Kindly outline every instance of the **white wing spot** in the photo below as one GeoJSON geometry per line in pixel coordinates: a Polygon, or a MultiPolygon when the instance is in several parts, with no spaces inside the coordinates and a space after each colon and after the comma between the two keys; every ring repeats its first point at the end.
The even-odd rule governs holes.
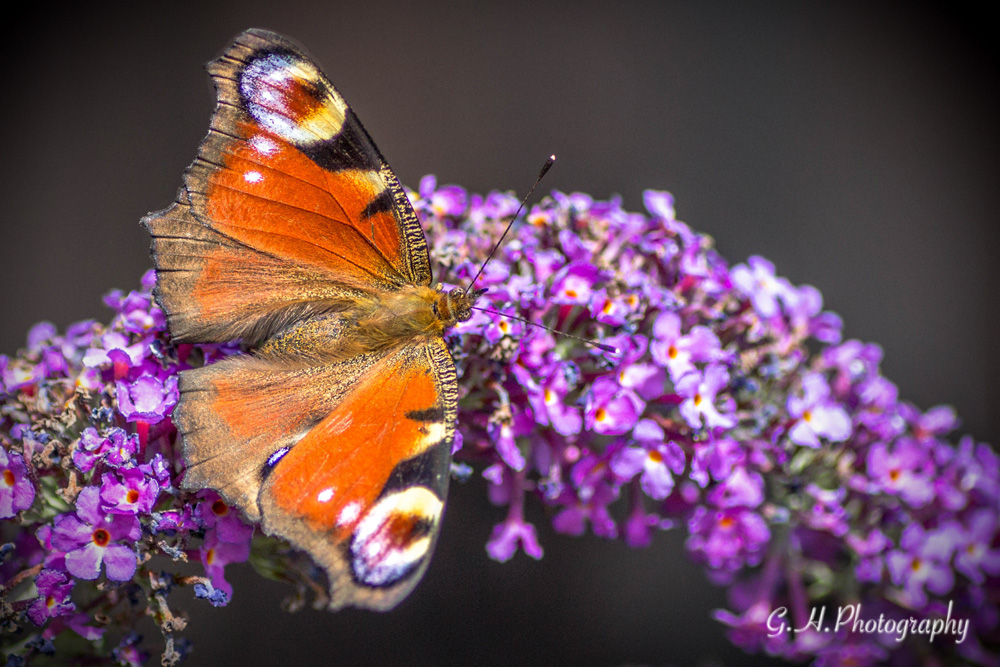
{"type": "Polygon", "coordinates": [[[278,146],[273,140],[261,135],[255,135],[248,140],[250,144],[260,155],[268,156],[274,153],[278,150],[278,146]]]}
{"type": "Polygon", "coordinates": [[[361,506],[359,502],[352,502],[343,508],[337,520],[337,525],[340,526],[352,523],[360,516],[361,506]]]}
{"type": "Polygon", "coordinates": [[[258,183],[263,180],[263,176],[260,172],[256,171],[248,171],[244,173],[244,179],[249,183],[258,183]]]}
{"type": "Polygon", "coordinates": [[[321,503],[325,503],[332,499],[334,492],[334,488],[326,488],[319,492],[317,496],[317,501],[321,503]]]}

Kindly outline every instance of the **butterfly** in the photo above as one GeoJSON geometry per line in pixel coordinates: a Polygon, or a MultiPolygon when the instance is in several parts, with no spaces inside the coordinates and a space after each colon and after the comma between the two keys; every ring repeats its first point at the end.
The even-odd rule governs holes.
{"type": "Polygon", "coordinates": [[[207,68],[216,86],[217,104],[209,130],[172,206],[142,219],[150,234],[157,279],[154,292],[175,342],[208,343],[241,339],[249,352],[180,373],[180,398],[172,417],[180,435],[186,468],[183,484],[188,489],[213,489],[268,533],[306,551],[329,576],[331,610],[351,606],[387,611],[400,602],[423,576],[438,537],[448,484],[458,396],[456,370],[442,334],[466,319],[483,291],[433,287],[427,244],[418,219],[400,183],[353,112],[313,60],[291,41],[271,32],[252,28],[242,34],[207,68]]]}

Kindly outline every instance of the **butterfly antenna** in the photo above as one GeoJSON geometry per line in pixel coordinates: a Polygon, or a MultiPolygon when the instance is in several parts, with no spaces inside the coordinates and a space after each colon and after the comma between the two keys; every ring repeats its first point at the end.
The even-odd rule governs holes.
{"type": "Polygon", "coordinates": [[[506,236],[541,180],[553,165],[556,159],[556,155],[550,155],[541,169],[539,174],[536,180],[524,198],[499,239],[475,276],[469,284],[469,291],[471,291],[474,285],[493,256],[503,242],[506,236]]]}
{"type": "MultiPolygon", "coordinates": [[[[469,285],[470,292],[485,268],[505,239],[510,230],[541,180],[553,165],[556,159],[556,155],[550,155],[541,169],[536,180],[524,198],[499,239],[469,285]]],[[[620,350],[616,347],[605,344],[564,332],[518,316],[486,308],[473,306],[471,309],[519,321],[525,324],[543,329],[560,336],[570,338],[612,354],[620,354],[620,350]]]]}
{"type": "Polygon", "coordinates": [[[567,333],[554,328],[525,319],[518,316],[482,307],[472,306],[472,309],[499,316],[519,321],[528,325],[540,328],[563,337],[567,337],[581,342],[612,354],[620,354],[619,348],[567,333]]]}

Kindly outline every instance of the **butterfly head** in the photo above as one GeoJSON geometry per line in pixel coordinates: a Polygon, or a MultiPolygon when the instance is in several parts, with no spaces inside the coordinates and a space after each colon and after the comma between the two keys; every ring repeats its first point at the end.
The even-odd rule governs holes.
{"type": "Polygon", "coordinates": [[[435,308],[436,312],[446,328],[452,326],[457,323],[469,320],[472,313],[472,308],[481,296],[485,293],[486,289],[480,289],[466,290],[462,288],[455,288],[446,293],[441,293],[435,308]]]}

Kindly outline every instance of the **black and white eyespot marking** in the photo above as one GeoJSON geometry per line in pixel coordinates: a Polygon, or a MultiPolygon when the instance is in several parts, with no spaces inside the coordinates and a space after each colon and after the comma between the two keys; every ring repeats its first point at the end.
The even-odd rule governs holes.
{"type": "Polygon", "coordinates": [[[367,587],[378,588],[392,586],[409,577],[418,574],[429,557],[434,544],[434,535],[440,519],[444,503],[429,488],[414,486],[380,498],[359,523],[350,542],[348,557],[351,564],[351,573],[356,582],[367,587]]]}

